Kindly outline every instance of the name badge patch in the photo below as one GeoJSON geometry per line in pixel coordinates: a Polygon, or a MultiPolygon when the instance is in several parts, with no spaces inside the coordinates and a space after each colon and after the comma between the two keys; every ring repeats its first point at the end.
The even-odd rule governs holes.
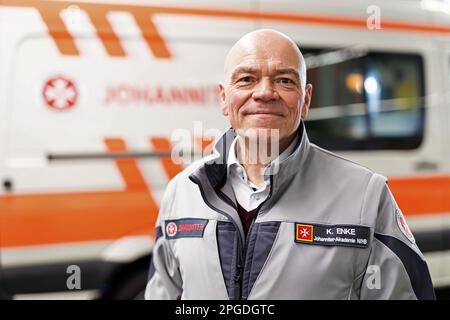
{"type": "Polygon", "coordinates": [[[315,245],[336,246],[344,246],[362,248],[367,248],[370,240],[370,228],[365,226],[345,225],[327,225],[313,224],[295,223],[295,242],[315,245]]]}
{"type": "Polygon", "coordinates": [[[187,218],[189,219],[167,220],[166,222],[165,235],[166,239],[173,239],[195,237],[203,237],[204,230],[208,222],[208,219],[199,219],[187,218]]]}

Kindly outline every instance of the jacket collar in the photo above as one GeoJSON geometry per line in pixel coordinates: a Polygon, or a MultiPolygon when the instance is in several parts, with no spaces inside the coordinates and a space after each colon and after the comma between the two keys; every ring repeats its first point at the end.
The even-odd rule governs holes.
{"type": "MultiPolygon", "coordinates": [[[[308,156],[310,145],[303,121],[302,121],[297,132],[298,136],[297,143],[292,154],[285,159],[277,163],[271,164],[265,174],[272,176],[272,193],[278,193],[298,172],[303,169],[305,160],[308,156]]],[[[204,174],[212,188],[216,190],[220,189],[226,183],[227,175],[227,163],[228,155],[230,151],[230,147],[236,136],[235,129],[229,128],[216,143],[214,147],[214,155],[202,166],[201,166],[192,174],[198,177],[200,181],[204,181],[204,174]]]]}
{"type": "MultiPolygon", "coordinates": [[[[204,164],[199,166],[189,177],[192,182],[198,185],[203,199],[208,206],[215,211],[225,216],[233,222],[239,231],[241,240],[245,238],[243,228],[237,210],[235,199],[225,194],[221,187],[226,186],[225,183],[227,179],[227,159],[231,144],[236,136],[234,129],[229,129],[225,133],[216,143],[214,149],[214,153],[204,164]]],[[[266,170],[266,174],[270,174],[271,182],[271,194],[268,200],[264,203],[259,212],[260,215],[269,210],[278,200],[284,192],[295,175],[304,169],[306,160],[309,156],[310,144],[302,121],[298,131],[299,139],[297,139],[297,144],[292,154],[275,166],[271,166],[270,170],[266,170]]]]}

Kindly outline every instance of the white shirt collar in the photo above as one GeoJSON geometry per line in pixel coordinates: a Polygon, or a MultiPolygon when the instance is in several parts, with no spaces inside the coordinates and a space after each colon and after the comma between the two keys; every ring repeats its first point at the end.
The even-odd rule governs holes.
{"type": "MultiPolygon", "coordinates": [[[[238,137],[236,136],[232,143],[230,147],[228,156],[227,161],[227,171],[228,177],[230,174],[230,168],[236,168],[239,174],[243,176],[246,182],[249,182],[246,172],[244,168],[238,160],[238,152],[239,144],[237,143],[238,137]]],[[[288,147],[275,159],[271,163],[271,164],[277,161],[280,162],[284,160],[291,155],[295,148],[296,144],[298,140],[297,134],[288,147]]],[[[266,168],[270,166],[269,164],[266,168]]],[[[265,178],[266,180],[266,175],[265,178]]]]}

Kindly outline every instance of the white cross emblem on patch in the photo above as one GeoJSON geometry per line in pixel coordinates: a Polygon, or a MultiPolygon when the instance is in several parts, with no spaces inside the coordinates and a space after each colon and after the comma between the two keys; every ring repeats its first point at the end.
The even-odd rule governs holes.
{"type": "Polygon", "coordinates": [[[171,237],[175,236],[177,232],[177,226],[174,222],[170,222],[167,226],[166,229],[167,235],[171,237]]]}
{"type": "Polygon", "coordinates": [[[309,235],[309,231],[305,228],[304,228],[299,232],[301,232],[301,236],[304,237],[308,237],[309,235]]]}

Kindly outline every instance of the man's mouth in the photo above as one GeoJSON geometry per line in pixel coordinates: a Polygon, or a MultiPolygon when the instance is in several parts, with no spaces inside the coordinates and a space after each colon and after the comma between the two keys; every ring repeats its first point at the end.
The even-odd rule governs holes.
{"type": "Polygon", "coordinates": [[[284,115],[278,112],[271,111],[267,110],[255,110],[257,111],[253,111],[245,112],[244,115],[258,116],[265,117],[283,117],[284,115]]]}

